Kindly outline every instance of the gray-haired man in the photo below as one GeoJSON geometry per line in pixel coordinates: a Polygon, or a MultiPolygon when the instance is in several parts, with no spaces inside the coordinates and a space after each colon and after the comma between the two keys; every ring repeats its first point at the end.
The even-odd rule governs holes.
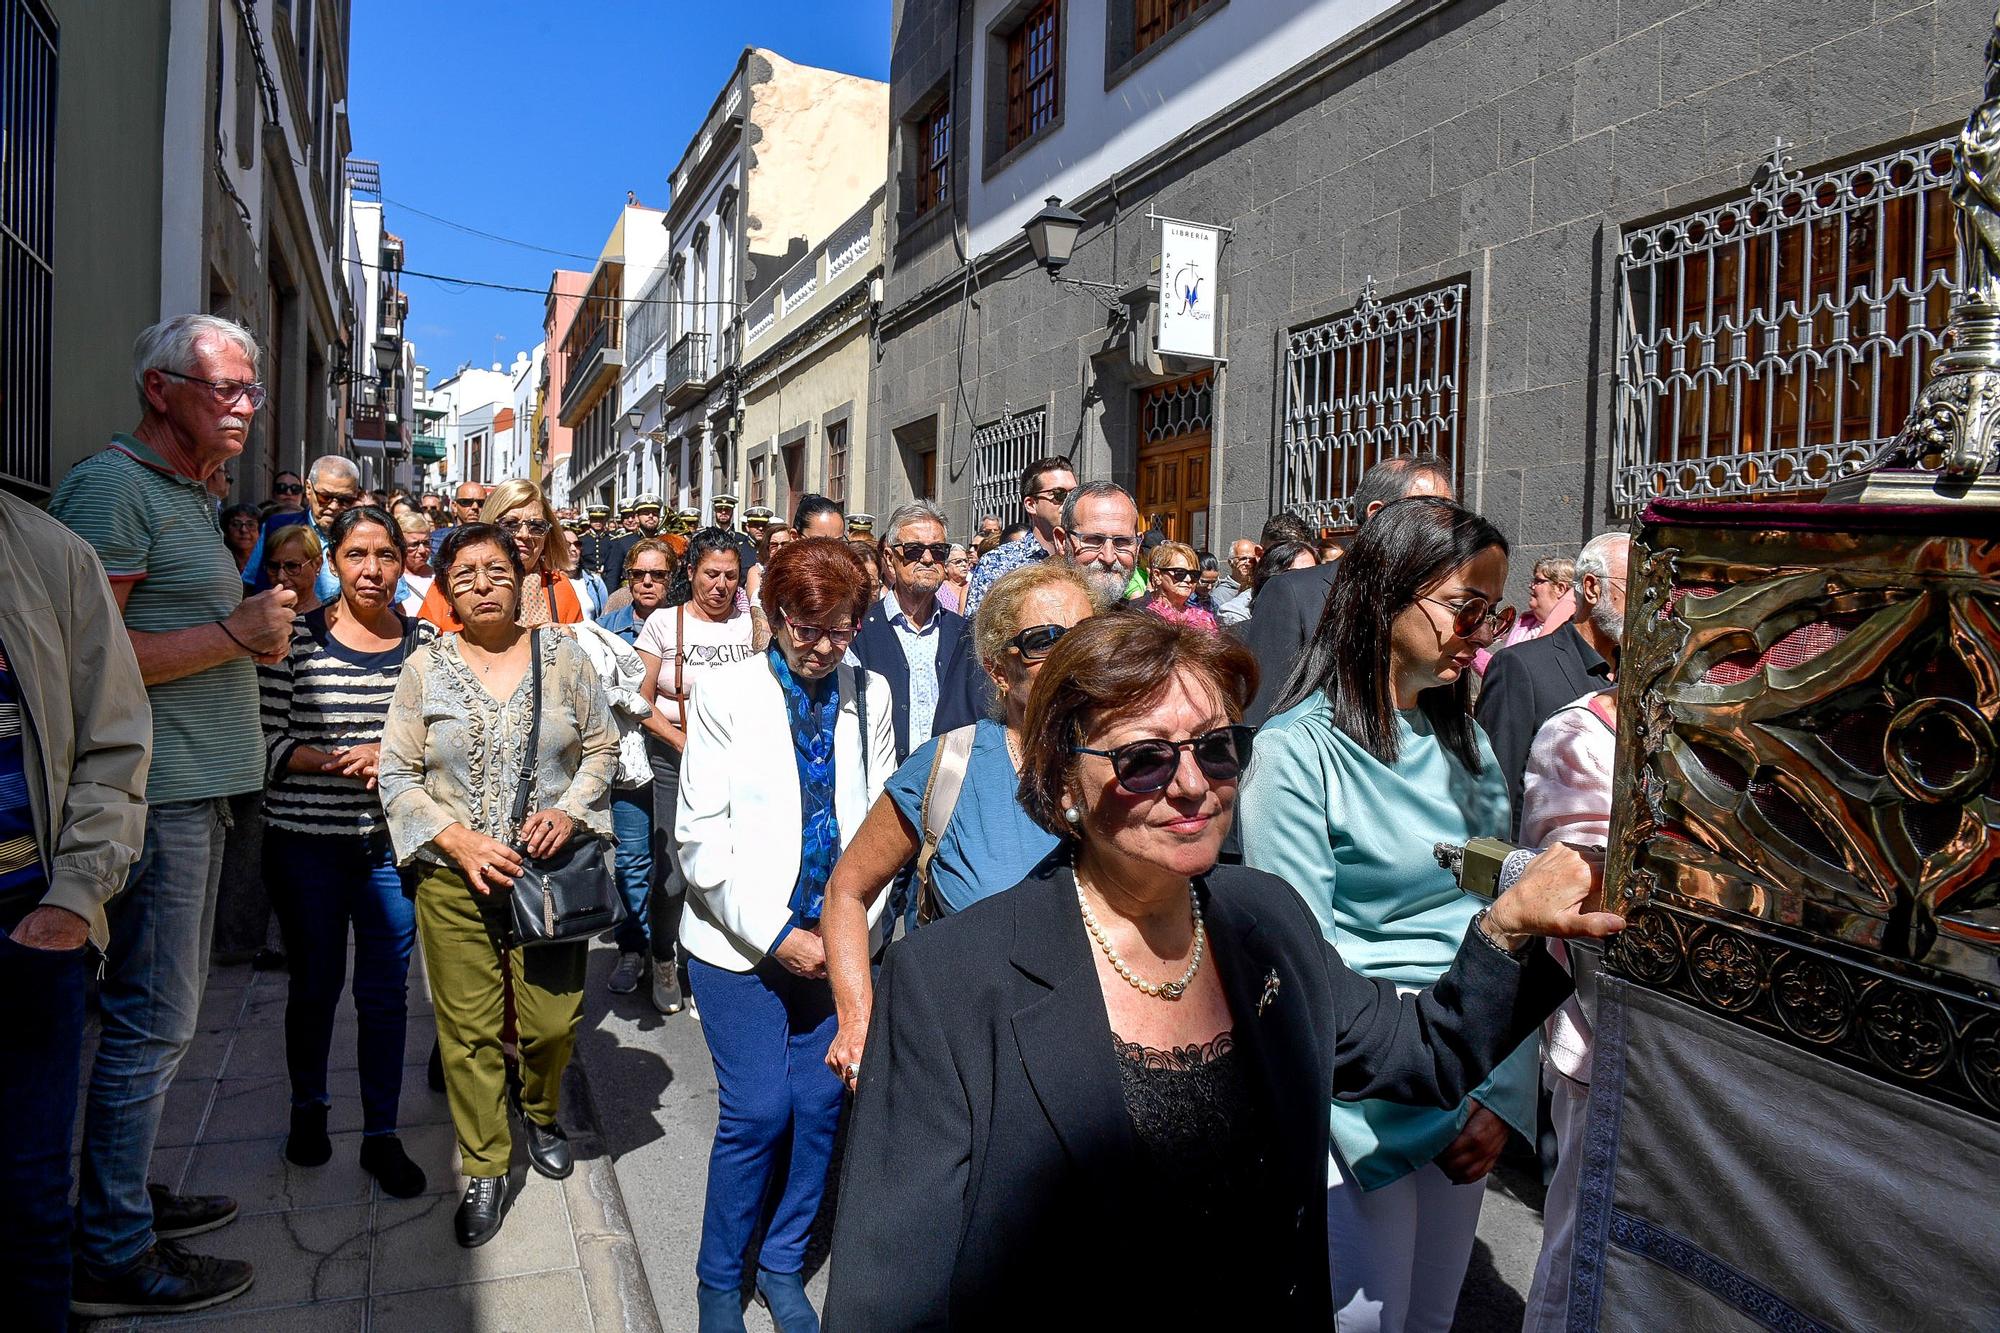
{"type": "Polygon", "coordinates": [[[889,516],[879,545],[889,586],[863,620],[852,649],[856,660],[888,681],[894,702],[893,722],[899,763],[932,736],[976,721],[982,710],[981,680],[967,620],[939,605],[938,596],[951,550],[943,512],[926,501],[903,505],[889,516]]]}
{"type": "Polygon", "coordinates": [[[154,721],[144,842],[127,889],[109,904],[110,941],[101,989],[102,1034],[90,1079],[85,1111],[73,1311],[89,1317],[202,1309],[239,1295],[253,1281],[250,1265],[183,1251],[172,1239],[211,1230],[236,1216],[232,1199],[181,1197],[146,1183],[168,1086],[193,1036],[204,985],[223,853],[227,798],[262,786],[263,763],[255,660],[273,660],[289,646],[294,593],[279,588],[244,599],[240,574],[218,531],[205,480],[243,450],[252,417],[265,398],[257,377],[258,347],[246,329],[211,316],[185,315],[148,328],[134,344],[134,374],[143,414],[138,426],[71,470],[51,499],[50,512],[96,549],[147,686],[154,721]]]}

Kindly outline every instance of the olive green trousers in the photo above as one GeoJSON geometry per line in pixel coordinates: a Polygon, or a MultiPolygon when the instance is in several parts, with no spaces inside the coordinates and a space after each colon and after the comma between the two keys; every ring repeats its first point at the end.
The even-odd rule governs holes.
{"type": "Polygon", "coordinates": [[[502,945],[508,930],[507,902],[501,895],[476,896],[456,870],[426,865],[416,889],[416,916],[435,1013],[448,1101],[467,1177],[506,1175],[511,1156],[506,1063],[510,1044],[518,1059],[521,1111],[541,1124],[556,1124],[562,1075],[572,1055],[586,973],[588,941],[508,949],[502,945]],[[505,996],[511,985],[517,1032],[505,1032],[505,996]]]}

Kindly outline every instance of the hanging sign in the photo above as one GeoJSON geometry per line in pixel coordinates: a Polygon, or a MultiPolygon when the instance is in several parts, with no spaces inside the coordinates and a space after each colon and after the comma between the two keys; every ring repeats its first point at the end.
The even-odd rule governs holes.
{"type": "Polygon", "coordinates": [[[1163,353],[1211,359],[1216,357],[1216,318],[1218,302],[1217,261],[1220,229],[1163,219],[1156,350],[1163,353]]]}

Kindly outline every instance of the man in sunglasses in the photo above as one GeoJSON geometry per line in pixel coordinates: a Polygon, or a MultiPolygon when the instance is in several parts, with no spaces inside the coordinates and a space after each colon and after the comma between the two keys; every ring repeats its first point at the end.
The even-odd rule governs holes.
{"type": "Polygon", "coordinates": [[[1026,536],[1004,543],[981,558],[970,579],[964,615],[970,620],[991,584],[1007,572],[1061,553],[1060,529],[1063,504],[1078,483],[1068,459],[1048,456],[1028,464],[1021,477],[1022,505],[1030,528],[1026,536]]]}
{"type": "Polygon", "coordinates": [[[852,650],[855,660],[888,680],[894,702],[893,721],[898,764],[935,734],[977,721],[983,701],[975,684],[986,676],[978,667],[967,620],[939,606],[938,599],[951,549],[943,512],[930,502],[918,501],[900,507],[889,516],[880,546],[888,586],[860,625],[852,650]]]}
{"type": "Polygon", "coordinates": [[[1513,835],[1519,834],[1525,771],[1536,734],[1553,713],[1580,698],[1605,689],[1614,677],[1624,620],[1630,536],[1620,531],[1595,536],[1577,557],[1574,589],[1575,615],[1551,633],[1498,651],[1490,660],[1474,713],[1487,733],[1510,794],[1513,835]]]}
{"type": "Polygon", "coordinates": [[[604,554],[604,575],[607,587],[616,589],[623,586],[626,560],[640,541],[661,536],[663,505],[660,495],[648,493],[636,497],[629,506],[629,514],[637,521],[634,530],[614,536],[606,546],[604,554]]]}
{"type": "Polygon", "coordinates": [[[136,428],[72,469],[52,496],[48,511],[97,551],[148,691],[151,751],[144,838],[133,872],[107,907],[109,938],[98,985],[101,1032],[85,1104],[72,1311],[80,1315],[161,1314],[206,1308],[237,1296],[252,1283],[251,1265],[184,1251],[177,1240],[226,1225],[239,1211],[233,1199],[175,1195],[147,1180],[170,1084],[194,1035],[206,980],[231,797],[260,790],[265,780],[256,660],[273,661],[289,647],[295,594],[282,588],[244,597],[241,574],[219,531],[206,479],[242,452],[265,392],[257,380],[259,348],[247,329],[211,315],[180,315],[145,330],[134,345],[134,376],[144,415],[136,428]]]}

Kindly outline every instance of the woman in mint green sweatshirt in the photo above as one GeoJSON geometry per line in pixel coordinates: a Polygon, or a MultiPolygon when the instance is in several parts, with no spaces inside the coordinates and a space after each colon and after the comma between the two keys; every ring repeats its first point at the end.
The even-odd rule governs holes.
{"type": "MultiPolygon", "coordinates": [[[[1246,863],[1284,878],[1303,896],[1345,961],[1359,972],[1417,990],[1443,975],[1479,906],[1433,859],[1434,844],[1507,834],[1509,798],[1488,740],[1469,714],[1468,678],[1476,652],[1506,632],[1514,612],[1499,605],[1508,568],[1506,539],[1491,523],[1449,501],[1420,496],[1393,503],[1368,521],[1343,561],[1327,609],[1277,712],[1260,730],[1240,810],[1246,863]]],[[[1531,1038],[1453,1112],[1380,1102],[1334,1103],[1328,1201],[1330,1262],[1340,1333],[1442,1333],[1450,1326],[1475,1235],[1484,1182],[1512,1127],[1533,1139],[1537,1051],[1531,1038]]]]}

